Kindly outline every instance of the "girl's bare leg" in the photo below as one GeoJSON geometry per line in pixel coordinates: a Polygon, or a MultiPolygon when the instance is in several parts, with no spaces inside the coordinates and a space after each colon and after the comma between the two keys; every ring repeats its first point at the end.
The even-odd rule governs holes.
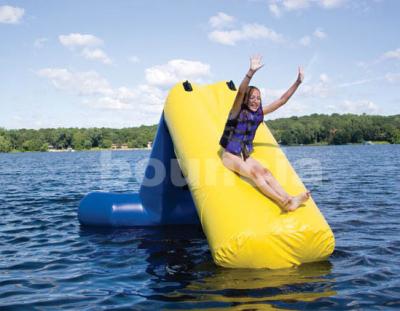
{"type": "Polygon", "coordinates": [[[269,198],[273,200],[283,209],[285,209],[285,207],[289,202],[290,204],[290,196],[283,196],[277,192],[274,188],[269,185],[262,176],[258,177],[253,176],[255,177],[251,180],[253,180],[257,186],[261,191],[261,192],[269,198]]]}
{"type": "Polygon", "coordinates": [[[293,211],[296,209],[310,197],[310,193],[308,190],[296,196],[290,196],[282,187],[270,171],[262,166],[261,163],[250,157],[248,160],[254,165],[262,172],[262,176],[272,189],[282,197],[286,199],[288,204],[283,208],[288,211],[293,211]]]}
{"type": "Polygon", "coordinates": [[[269,170],[263,167],[261,163],[260,163],[256,160],[250,157],[247,160],[257,167],[267,183],[272,187],[274,191],[278,193],[281,196],[286,198],[290,198],[291,197],[282,187],[269,170]]]}
{"type": "Polygon", "coordinates": [[[281,195],[284,196],[288,197],[290,196],[282,187],[273,175],[269,171],[264,173],[264,177],[267,183],[270,184],[273,189],[281,195]]]}
{"type": "Polygon", "coordinates": [[[256,185],[261,192],[268,197],[273,200],[283,209],[290,201],[291,197],[287,195],[282,195],[270,186],[265,180],[259,170],[255,167],[251,161],[243,161],[243,159],[239,157],[226,152],[224,152],[222,157],[223,163],[226,167],[232,170],[243,176],[252,180],[256,185]]]}

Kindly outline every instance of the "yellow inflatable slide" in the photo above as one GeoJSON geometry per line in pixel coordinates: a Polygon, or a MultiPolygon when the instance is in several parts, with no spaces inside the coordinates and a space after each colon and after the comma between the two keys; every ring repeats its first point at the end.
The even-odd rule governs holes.
{"type": "MultiPolygon", "coordinates": [[[[252,182],[225,168],[221,160],[221,149],[219,142],[230,109],[236,95],[236,90],[224,81],[210,85],[199,85],[193,83],[185,90],[182,83],[176,84],[169,93],[164,109],[164,116],[173,141],[175,152],[181,169],[188,183],[201,223],[209,244],[214,261],[220,266],[234,268],[269,268],[273,269],[292,267],[304,263],[324,260],[334,251],[334,235],[312,198],[294,212],[284,213],[276,204],[261,193],[252,182]]],[[[288,193],[292,195],[305,191],[305,187],[266,125],[262,123],[258,128],[254,141],[254,151],[251,155],[269,169],[288,193]]]]}

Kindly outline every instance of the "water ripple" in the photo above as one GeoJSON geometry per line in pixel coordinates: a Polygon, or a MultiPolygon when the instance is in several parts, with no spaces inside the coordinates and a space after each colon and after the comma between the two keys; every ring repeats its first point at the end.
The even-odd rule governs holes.
{"type": "Polygon", "coordinates": [[[130,192],[139,190],[138,173],[144,168],[135,166],[150,155],[146,151],[101,153],[95,152],[0,154],[0,271],[0,309],[15,310],[75,309],[90,310],[115,309],[234,309],[239,310],[288,309],[292,310],[317,309],[375,309],[394,310],[400,308],[400,267],[400,217],[400,146],[396,145],[367,146],[287,147],[284,151],[305,183],[312,191],[314,199],[332,227],[336,238],[336,249],[329,261],[304,265],[297,268],[274,271],[268,270],[224,269],[214,265],[201,227],[191,226],[150,228],[114,229],[81,227],[77,220],[77,207],[80,200],[87,192],[97,190],[123,192],[130,192]],[[302,159],[311,159],[320,165],[307,166],[302,159]],[[125,174],[128,167],[131,174],[125,174]]]}

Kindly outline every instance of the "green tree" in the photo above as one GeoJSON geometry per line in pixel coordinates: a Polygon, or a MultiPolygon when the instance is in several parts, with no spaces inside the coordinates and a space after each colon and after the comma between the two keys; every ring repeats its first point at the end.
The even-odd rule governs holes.
{"type": "Polygon", "coordinates": [[[0,152],[10,152],[12,148],[11,143],[6,137],[2,136],[0,136],[0,152]]]}
{"type": "Polygon", "coordinates": [[[68,129],[62,128],[58,128],[60,129],[55,129],[56,134],[54,146],[58,149],[67,149],[67,148],[72,146],[72,133],[68,129]]]}
{"type": "Polygon", "coordinates": [[[48,143],[43,143],[40,148],[39,151],[46,152],[44,151],[48,151],[48,143]]]}
{"type": "Polygon", "coordinates": [[[88,129],[87,134],[89,138],[91,141],[91,147],[99,147],[101,146],[102,138],[102,133],[100,129],[96,128],[90,128],[92,129],[88,129]]]}
{"type": "Polygon", "coordinates": [[[136,140],[132,140],[128,141],[127,146],[128,144],[128,148],[138,148],[138,144],[136,140]]]}
{"type": "Polygon", "coordinates": [[[72,136],[72,147],[77,150],[87,149],[91,147],[91,143],[90,139],[86,133],[85,131],[76,131],[72,136]]]}
{"type": "Polygon", "coordinates": [[[387,140],[392,144],[400,144],[400,130],[399,128],[395,128],[389,132],[387,136],[387,140]]]}
{"type": "Polygon", "coordinates": [[[99,147],[104,148],[111,148],[112,144],[112,141],[109,139],[103,139],[101,143],[101,146],[99,147]]]}
{"type": "MultiPolygon", "coordinates": [[[[32,139],[25,141],[22,145],[22,149],[25,151],[44,151],[43,149],[45,144],[44,142],[38,139],[32,139]]],[[[45,149],[46,151],[47,149],[47,143],[45,149]]]]}

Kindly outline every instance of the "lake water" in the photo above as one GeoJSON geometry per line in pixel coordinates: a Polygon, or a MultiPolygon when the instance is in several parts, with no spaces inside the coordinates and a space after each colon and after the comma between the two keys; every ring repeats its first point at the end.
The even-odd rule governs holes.
{"type": "Polygon", "coordinates": [[[51,310],[68,309],[77,310],[204,309],[264,310],[277,309],[303,310],[308,309],[399,309],[400,303],[400,145],[347,145],[315,147],[285,147],[284,151],[312,194],[314,199],[332,228],[336,238],[336,249],[329,261],[301,266],[295,269],[269,270],[225,269],[214,265],[204,236],[200,227],[189,226],[153,228],[109,229],[100,230],[81,227],[77,218],[77,208],[80,200],[86,193],[96,190],[127,192],[138,191],[142,174],[150,151],[121,151],[58,153],[34,153],[0,154],[0,309],[15,310],[51,310]]]}

